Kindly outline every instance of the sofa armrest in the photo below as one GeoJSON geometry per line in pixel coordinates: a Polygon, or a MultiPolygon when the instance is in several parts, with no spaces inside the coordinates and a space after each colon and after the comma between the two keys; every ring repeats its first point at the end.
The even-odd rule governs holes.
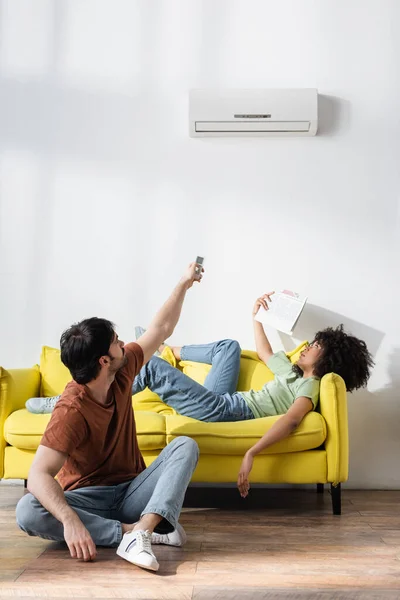
{"type": "Polygon", "coordinates": [[[38,367],[34,367],[29,369],[16,369],[6,370],[0,367],[0,479],[4,475],[4,450],[6,443],[4,436],[4,423],[8,416],[13,412],[19,409],[24,408],[26,400],[39,395],[40,381],[40,373],[38,367]]]}
{"type": "Polygon", "coordinates": [[[324,376],[321,381],[320,392],[320,411],[326,422],[327,428],[327,435],[325,443],[325,448],[327,455],[327,479],[329,483],[337,484],[347,480],[348,476],[349,449],[348,434],[348,421],[346,389],[343,379],[337,374],[331,373],[324,376]]]}

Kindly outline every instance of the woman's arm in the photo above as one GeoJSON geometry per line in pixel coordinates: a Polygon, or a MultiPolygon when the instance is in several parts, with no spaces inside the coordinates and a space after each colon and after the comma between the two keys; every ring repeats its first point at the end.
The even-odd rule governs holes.
{"type": "Polygon", "coordinates": [[[271,297],[274,293],[273,291],[258,298],[255,303],[253,309],[253,320],[255,341],[256,347],[256,351],[261,361],[266,363],[273,353],[273,351],[269,341],[265,333],[262,323],[256,321],[254,317],[255,317],[261,307],[268,311],[268,307],[267,300],[272,303],[271,297]]]}
{"type": "Polygon", "coordinates": [[[254,456],[273,444],[289,436],[299,425],[307,413],[311,411],[313,407],[312,401],[303,395],[302,397],[297,398],[286,414],[282,416],[260,440],[251,448],[245,454],[239,473],[237,484],[240,493],[243,498],[247,497],[250,486],[248,478],[253,465],[254,456]]]}

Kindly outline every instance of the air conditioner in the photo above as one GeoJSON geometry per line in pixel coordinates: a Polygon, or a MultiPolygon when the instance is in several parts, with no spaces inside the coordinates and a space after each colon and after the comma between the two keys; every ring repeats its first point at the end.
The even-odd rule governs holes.
{"type": "Polygon", "coordinates": [[[207,90],[190,90],[189,105],[190,137],[230,136],[311,136],[316,134],[318,122],[318,93],[316,89],[301,89],[207,90]]]}

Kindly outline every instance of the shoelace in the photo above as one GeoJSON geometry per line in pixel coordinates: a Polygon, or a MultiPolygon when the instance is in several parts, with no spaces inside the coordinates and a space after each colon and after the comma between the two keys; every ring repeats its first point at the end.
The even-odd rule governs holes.
{"type": "Polygon", "coordinates": [[[139,551],[143,551],[152,554],[151,541],[151,537],[150,533],[146,531],[147,532],[138,531],[136,535],[136,538],[138,546],[139,551]]]}
{"type": "Polygon", "coordinates": [[[154,540],[154,542],[163,543],[169,542],[168,541],[168,535],[166,534],[161,534],[153,532],[152,536],[154,540]]]}
{"type": "Polygon", "coordinates": [[[53,408],[55,404],[59,398],[59,396],[55,396],[57,397],[50,397],[46,398],[45,403],[45,405],[46,409],[53,408]]]}

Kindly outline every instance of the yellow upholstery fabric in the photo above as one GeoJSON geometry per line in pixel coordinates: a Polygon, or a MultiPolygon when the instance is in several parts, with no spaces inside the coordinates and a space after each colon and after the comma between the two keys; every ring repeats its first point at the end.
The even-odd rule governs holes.
{"type": "Polygon", "coordinates": [[[27,479],[29,470],[35,455],[35,450],[24,450],[11,446],[6,446],[4,454],[4,463],[5,465],[3,478],[8,479],[27,479]]]}
{"type": "MultiPolygon", "coordinates": [[[[11,446],[7,446],[5,449],[5,464],[4,479],[27,479],[28,473],[35,455],[35,451],[22,449],[11,446]]],[[[156,459],[159,454],[160,450],[142,450],[143,456],[146,466],[148,466],[156,459]]]]}
{"type": "MultiPolygon", "coordinates": [[[[6,370],[0,366],[0,418],[5,419],[12,412],[20,408],[24,408],[26,400],[39,394],[40,386],[40,374],[38,366],[32,368],[22,369],[12,369],[6,370]]],[[[1,430],[3,425],[4,421],[1,421],[1,430]]]]}
{"type": "MultiPolygon", "coordinates": [[[[255,483],[321,483],[346,481],[348,474],[348,433],[346,392],[343,380],[338,375],[328,374],[321,380],[320,413],[314,411],[308,415],[294,434],[255,458],[251,481],[255,483]]],[[[231,483],[236,481],[243,454],[279,417],[274,417],[234,423],[202,423],[179,415],[148,390],[133,397],[139,444],[147,466],[155,459],[163,447],[178,435],[189,435],[199,443],[201,453],[199,462],[193,477],[194,482],[231,483]]],[[[24,408],[27,398],[42,394],[53,395],[62,392],[71,375],[60,362],[59,350],[46,347],[42,351],[41,368],[5,370],[0,367],[0,477],[26,479],[36,449],[50,416],[29,414],[24,408]]],[[[259,389],[273,376],[268,368],[258,360],[254,352],[242,351],[238,390],[259,389]]],[[[209,366],[183,361],[177,366],[202,384],[209,366]]],[[[304,345],[287,355],[295,362],[304,345]]],[[[172,363],[173,359],[167,354],[164,358],[172,363]]]]}
{"type": "MultiPolygon", "coordinates": [[[[42,436],[51,416],[50,414],[40,415],[32,414],[25,409],[21,409],[12,413],[5,421],[4,430],[4,436],[8,444],[24,450],[36,450],[40,442],[42,436]]],[[[163,416],[153,412],[138,412],[135,416],[137,429],[139,446],[144,450],[161,450],[166,444],[166,437],[165,420],[163,416]]]]}
{"type": "Polygon", "coordinates": [[[260,390],[267,382],[273,379],[273,374],[265,364],[259,360],[257,354],[250,351],[243,351],[241,357],[241,361],[238,384],[237,387],[238,391],[260,390]]]}
{"type": "Polygon", "coordinates": [[[304,341],[297,347],[291,351],[286,353],[288,354],[287,355],[293,364],[297,362],[301,353],[306,345],[307,345],[307,341],[304,341]]]}
{"type": "MultiPolygon", "coordinates": [[[[186,435],[194,439],[198,443],[201,453],[220,455],[243,455],[280,417],[273,417],[239,422],[219,423],[206,423],[178,415],[164,417],[157,413],[152,412],[138,411],[136,418],[139,446],[145,450],[159,449],[177,437],[186,435]]],[[[7,419],[4,426],[4,436],[8,444],[21,449],[36,450],[49,420],[52,415],[36,415],[29,413],[25,408],[11,414],[7,419]]],[[[317,448],[324,442],[326,435],[325,421],[319,413],[311,412],[292,435],[267,449],[263,453],[272,453],[295,452],[317,448]]]]}
{"type": "Polygon", "coordinates": [[[178,366],[182,372],[200,384],[204,383],[206,377],[211,369],[211,365],[207,364],[188,361],[180,361],[178,366]]]}
{"type": "Polygon", "coordinates": [[[4,477],[4,462],[6,442],[3,434],[5,421],[12,412],[20,408],[24,407],[26,400],[30,397],[38,395],[40,383],[40,373],[37,367],[30,369],[14,369],[6,370],[0,367],[0,478],[4,477]]]}
{"type": "MultiPolygon", "coordinates": [[[[166,416],[167,443],[180,436],[186,435],[194,439],[198,444],[201,453],[219,455],[242,455],[252,446],[279,420],[279,416],[236,422],[220,422],[216,423],[204,422],[182,416],[166,416]]],[[[326,436],[326,430],[325,421],[319,413],[311,412],[305,418],[293,434],[263,451],[262,454],[272,454],[297,452],[317,448],[323,444],[326,436]]]]}
{"type": "Polygon", "coordinates": [[[336,374],[332,373],[324,376],[321,381],[320,394],[320,411],[327,425],[327,438],[325,444],[328,462],[328,481],[335,483],[346,481],[348,477],[349,451],[348,434],[347,400],[345,384],[342,378],[336,374]]]}
{"type": "Polygon", "coordinates": [[[142,411],[150,411],[155,412],[159,414],[166,415],[176,415],[177,413],[174,409],[163,402],[158,395],[152,392],[147,388],[139,393],[132,396],[132,402],[134,410],[138,413],[142,411]]]}
{"type": "MultiPolygon", "coordinates": [[[[239,379],[237,389],[240,391],[247,391],[251,389],[260,390],[266,382],[273,379],[273,375],[266,365],[254,357],[257,355],[247,351],[243,351],[241,356],[240,363],[240,368],[239,379]]],[[[207,364],[199,363],[188,361],[181,361],[178,366],[184,373],[199,383],[203,384],[207,375],[211,369],[211,365],[207,364]]]]}
{"type": "MultiPolygon", "coordinates": [[[[312,450],[299,453],[284,454],[262,455],[255,457],[251,478],[251,483],[290,483],[295,484],[318,483],[327,483],[327,464],[325,450],[312,450]]],[[[216,456],[204,454],[200,456],[198,464],[192,478],[192,482],[227,483],[236,482],[242,460],[241,456],[216,456]]],[[[9,446],[5,449],[5,459],[6,469],[3,477],[9,479],[26,478],[35,455],[34,451],[24,450],[9,446]]],[[[147,467],[158,457],[158,452],[152,451],[144,451],[142,452],[147,467]]]]}
{"type": "Polygon", "coordinates": [[[25,409],[21,409],[12,413],[5,422],[4,427],[4,436],[8,444],[24,450],[36,450],[40,442],[42,436],[51,416],[50,414],[36,415],[29,412],[25,409]]]}
{"type": "MultiPolygon", "coordinates": [[[[291,483],[295,484],[316,483],[327,483],[327,472],[326,453],[322,450],[311,450],[297,453],[262,455],[256,456],[250,478],[252,483],[291,483]]],[[[192,482],[229,483],[236,482],[242,460],[241,456],[227,456],[201,455],[198,464],[192,478],[192,482]]]]}
{"type": "Polygon", "coordinates": [[[41,386],[40,391],[41,396],[49,397],[57,395],[62,393],[67,383],[71,381],[72,377],[68,369],[61,362],[59,349],[43,346],[40,361],[41,386]]]}

